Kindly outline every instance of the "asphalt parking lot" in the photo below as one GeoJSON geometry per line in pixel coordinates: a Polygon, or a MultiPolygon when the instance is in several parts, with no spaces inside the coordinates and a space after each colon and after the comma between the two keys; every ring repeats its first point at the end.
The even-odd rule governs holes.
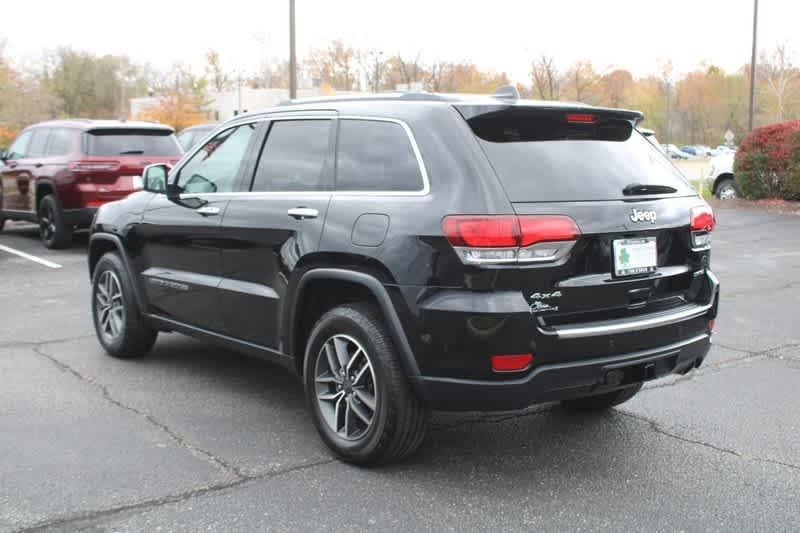
{"type": "Polygon", "coordinates": [[[43,249],[32,226],[6,225],[0,244],[57,263],[57,269],[0,250],[0,529],[113,530],[305,530],[747,530],[786,531],[800,528],[800,310],[800,217],[721,208],[712,261],[723,290],[714,347],[704,367],[686,376],[653,382],[631,402],[602,416],[571,414],[552,404],[510,414],[437,414],[421,452],[403,464],[371,471],[335,461],[320,441],[304,408],[300,384],[283,369],[174,334],[162,334],[150,357],[122,362],[105,356],[94,337],[90,319],[85,235],[70,250],[55,252],[43,249]]]}

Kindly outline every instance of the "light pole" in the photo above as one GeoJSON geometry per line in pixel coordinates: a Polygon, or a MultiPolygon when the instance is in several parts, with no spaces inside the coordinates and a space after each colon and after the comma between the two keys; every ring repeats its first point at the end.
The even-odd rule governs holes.
{"type": "Polygon", "coordinates": [[[758,0],[754,0],[753,28],[752,47],[750,70],[750,83],[749,106],[749,114],[748,131],[753,130],[754,120],[755,90],[756,63],[757,41],[757,28],[758,6],[758,0]]]}
{"type": "Polygon", "coordinates": [[[297,76],[295,38],[295,0],[289,0],[289,22],[290,26],[289,30],[290,46],[289,69],[289,85],[290,99],[295,99],[297,96],[297,76]]]}

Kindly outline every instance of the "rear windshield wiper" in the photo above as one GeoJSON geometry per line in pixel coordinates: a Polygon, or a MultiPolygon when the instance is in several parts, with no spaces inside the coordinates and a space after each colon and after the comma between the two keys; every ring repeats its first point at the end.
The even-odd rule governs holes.
{"type": "Polygon", "coordinates": [[[677,192],[677,189],[666,185],[633,183],[626,186],[623,190],[623,195],[638,195],[661,194],[668,194],[677,192]]]}
{"type": "Polygon", "coordinates": [[[140,155],[144,154],[144,150],[136,149],[131,149],[133,150],[128,150],[120,152],[119,151],[119,155],[140,155]]]}

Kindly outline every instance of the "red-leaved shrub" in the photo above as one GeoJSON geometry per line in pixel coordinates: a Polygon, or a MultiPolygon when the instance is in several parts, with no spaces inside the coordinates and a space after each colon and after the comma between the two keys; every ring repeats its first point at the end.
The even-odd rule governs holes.
{"type": "Polygon", "coordinates": [[[800,120],[794,120],[753,129],[741,142],[735,156],[734,171],[735,179],[743,196],[754,199],[767,198],[795,199],[800,197],[800,185],[795,178],[792,167],[793,151],[800,149],[800,144],[796,140],[796,135],[800,130],[800,120]]]}

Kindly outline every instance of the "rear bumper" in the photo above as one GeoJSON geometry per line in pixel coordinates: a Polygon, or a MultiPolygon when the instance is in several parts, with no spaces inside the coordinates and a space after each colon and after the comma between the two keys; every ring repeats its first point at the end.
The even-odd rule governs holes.
{"type": "Polygon", "coordinates": [[[65,224],[76,226],[84,226],[89,227],[98,208],[90,208],[65,209],[62,212],[62,218],[65,224]]]}
{"type": "Polygon", "coordinates": [[[709,351],[711,343],[709,334],[704,334],[673,344],[653,349],[610,357],[589,359],[560,364],[542,365],[522,379],[511,381],[490,381],[429,377],[412,378],[413,385],[430,408],[438,410],[463,411],[500,411],[521,409],[537,403],[561,400],[609,391],[627,384],[651,380],[673,373],[684,373],[701,364],[709,351]]]}

